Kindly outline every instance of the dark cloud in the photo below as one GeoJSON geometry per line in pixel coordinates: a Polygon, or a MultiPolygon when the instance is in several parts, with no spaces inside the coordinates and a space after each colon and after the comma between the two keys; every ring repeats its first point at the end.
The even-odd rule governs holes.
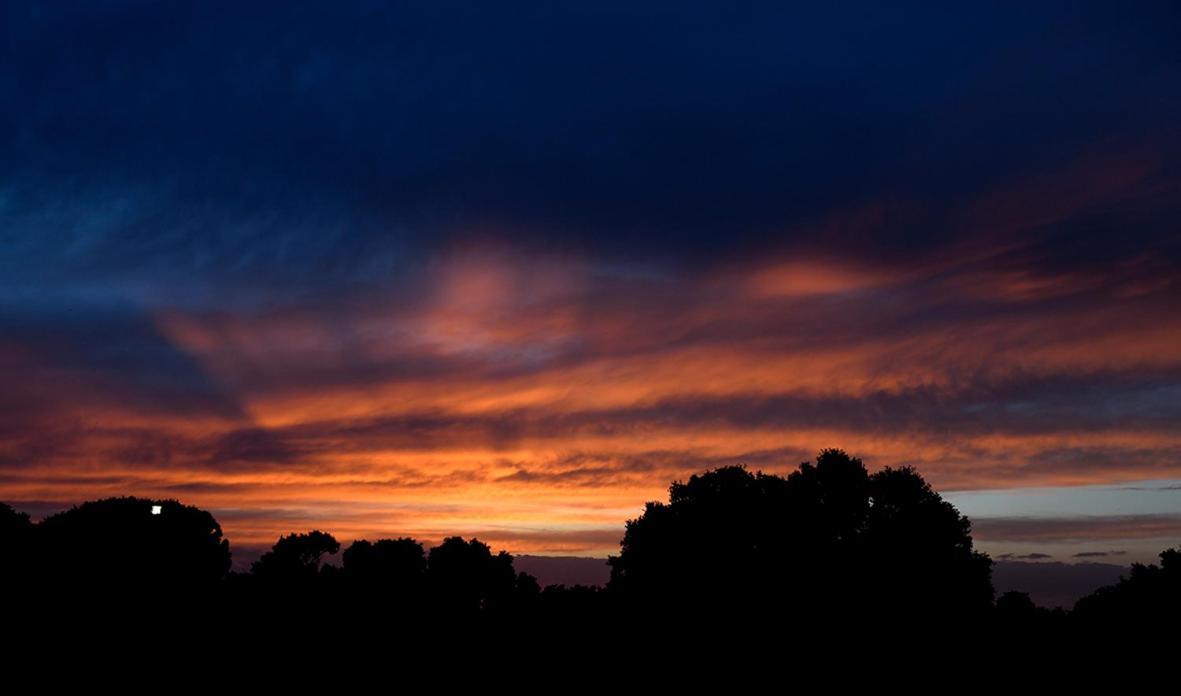
{"type": "Polygon", "coordinates": [[[502,544],[507,542],[526,543],[533,545],[548,545],[553,548],[564,547],[579,549],[593,549],[618,545],[622,537],[621,530],[615,526],[611,528],[564,530],[530,528],[526,529],[488,529],[467,531],[464,536],[477,538],[487,543],[502,544]]]}
{"type": "MultiPolygon", "coordinates": [[[[151,428],[64,428],[53,424],[27,428],[11,450],[14,462],[50,459],[53,455],[102,447],[103,455],[129,466],[142,468],[175,465],[230,471],[262,470],[311,464],[324,456],[397,450],[444,451],[457,447],[475,447],[492,453],[510,451],[525,442],[550,442],[560,445],[580,437],[632,438],[654,430],[808,430],[838,427],[855,433],[906,434],[916,437],[1071,434],[1081,428],[1118,433],[1171,433],[1174,405],[1154,386],[1107,392],[1106,401],[1097,393],[1102,390],[1087,380],[1040,391],[1036,382],[961,391],[923,388],[898,392],[829,397],[803,394],[775,396],[682,397],[606,410],[586,409],[521,408],[476,414],[426,410],[405,415],[310,421],[272,428],[246,426],[208,437],[151,428]]],[[[520,463],[515,472],[499,479],[508,482],[603,484],[624,475],[741,464],[776,469],[807,459],[810,453],[800,448],[740,451],[724,455],[700,455],[689,449],[620,454],[571,451],[556,461],[520,463]]],[[[1065,472],[1086,473],[1133,467],[1169,475],[1178,451],[1171,445],[1148,447],[1098,445],[1041,448],[1025,454],[1024,463],[994,460],[981,451],[972,466],[974,474],[1020,478],[1065,472]]],[[[960,455],[966,462],[975,455],[966,449],[960,455]]]]}
{"type": "Polygon", "coordinates": [[[591,558],[572,556],[551,556],[517,555],[514,558],[514,569],[534,576],[542,587],[553,585],[564,585],[605,586],[610,576],[610,567],[604,558],[591,558]]]}
{"type": "Polygon", "coordinates": [[[1072,558],[1097,558],[1113,556],[1121,556],[1126,555],[1126,551],[1116,550],[1118,551],[1094,551],[1077,553],[1072,555],[1072,558]]]}
{"type": "Polygon", "coordinates": [[[1153,514],[1138,515],[1055,518],[1022,517],[1018,518],[991,517],[978,517],[972,520],[972,532],[975,539],[991,542],[1061,542],[1129,538],[1170,538],[1181,534],[1181,515],[1153,514]]]}
{"type": "MultiPolygon", "coordinates": [[[[302,280],[323,284],[382,275],[442,240],[479,233],[508,236],[524,244],[572,246],[618,256],[714,258],[754,247],[832,244],[851,254],[911,253],[950,241],[964,223],[954,205],[1018,176],[1032,179],[1073,161],[1080,149],[1133,138],[1140,147],[1169,151],[1181,101],[1176,75],[1176,7],[1161,3],[1118,18],[1102,2],[1071,6],[1068,25],[1057,8],[979,8],[952,12],[932,7],[886,10],[873,3],[801,10],[764,2],[738,10],[705,4],[609,3],[574,9],[527,2],[510,9],[473,3],[411,5],[363,2],[330,8],[313,3],[202,3],[200,10],[141,3],[75,3],[51,8],[20,2],[5,4],[6,54],[0,78],[6,108],[0,127],[7,133],[4,220],[26,263],[3,265],[23,278],[46,269],[67,280],[124,274],[282,282],[291,294],[302,280]],[[834,212],[875,205],[883,211],[860,226],[827,225],[834,212]],[[47,226],[66,231],[69,243],[50,247],[30,240],[47,226]]],[[[1047,246],[1068,237],[1077,255],[1109,257],[1113,219],[1090,225],[1073,222],[1039,236],[1047,246]]]]}
{"type": "Polygon", "coordinates": [[[216,467],[253,462],[274,465],[281,465],[293,463],[301,457],[301,451],[272,431],[260,428],[251,428],[231,432],[218,438],[210,460],[211,464],[216,467]]]}
{"type": "Polygon", "coordinates": [[[183,415],[207,415],[235,421],[245,417],[235,395],[214,380],[194,358],[161,333],[149,313],[125,301],[28,301],[17,304],[0,295],[0,346],[11,346],[19,350],[18,358],[0,361],[0,380],[19,391],[0,392],[0,414],[10,409],[27,419],[47,410],[63,417],[63,401],[78,399],[86,406],[102,406],[117,401],[125,407],[150,412],[183,415]]]}
{"type": "MultiPolygon", "coordinates": [[[[1000,398],[995,391],[986,401],[974,394],[923,388],[897,393],[876,393],[834,398],[806,395],[677,398],[608,410],[587,409],[556,412],[549,407],[512,409],[472,415],[428,411],[409,415],[345,420],[310,421],[270,431],[265,437],[254,429],[226,436],[232,441],[257,447],[246,458],[283,460],[291,457],[293,449],[352,451],[404,447],[431,448],[471,442],[495,449],[511,448],[524,439],[557,439],[582,434],[619,435],[661,427],[674,429],[726,426],[741,430],[761,428],[804,429],[836,425],[860,432],[921,432],[930,430],[968,435],[998,432],[1026,434],[1073,432],[1082,424],[1095,428],[1109,427],[1124,432],[1167,430],[1171,427],[1173,403],[1160,402],[1166,410],[1140,420],[1141,410],[1153,403],[1158,387],[1146,387],[1144,392],[1128,392],[1129,412],[1115,421],[1112,416],[1119,412],[1119,394],[1100,404],[1108,413],[1094,414],[1095,402],[1066,394],[1000,398]]],[[[1130,450],[1090,451],[1082,447],[1066,451],[1045,451],[1035,464],[1042,469],[1053,468],[1058,459],[1063,466],[1099,468],[1116,464],[1119,457],[1135,455],[1130,450]]],[[[674,453],[652,453],[646,461],[667,458],[674,453]]],[[[577,469],[585,462],[569,461],[566,468],[577,469]]],[[[1081,393],[1090,393],[1093,385],[1078,385],[1081,393]]],[[[1168,449],[1146,454],[1163,457],[1168,449]]],[[[758,461],[766,460],[761,454],[751,454],[758,461]]],[[[722,465],[732,458],[716,460],[722,465]]]]}

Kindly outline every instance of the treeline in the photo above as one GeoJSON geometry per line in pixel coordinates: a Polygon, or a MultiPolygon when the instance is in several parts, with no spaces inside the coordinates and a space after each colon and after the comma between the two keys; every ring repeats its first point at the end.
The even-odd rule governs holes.
{"type": "Polygon", "coordinates": [[[208,632],[264,630],[271,636],[348,635],[400,627],[516,625],[596,634],[630,624],[689,631],[706,624],[812,627],[939,624],[1000,630],[1023,636],[1181,617],[1181,551],[1162,552],[1160,565],[1134,565],[1128,577],[1081,600],[1072,611],[1041,609],[1020,592],[994,597],[990,559],[973,548],[969,522],[909,467],[869,473],[859,459],[828,449],[784,478],[727,466],[672,484],[668,502],[649,502],[641,516],[627,523],[607,587],[540,587],[535,577],[515,571],[512,556],[476,540],[452,537],[429,549],[411,538],[358,540],[345,547],[322,530],[283,536],[245,572],[231,571],[231,548],[211,513],[176,502],[123,497],[85,503],[37,522],[0,503],[0,576],[10,625],[40,626],[82,622],[186,624],[208,632]]]}

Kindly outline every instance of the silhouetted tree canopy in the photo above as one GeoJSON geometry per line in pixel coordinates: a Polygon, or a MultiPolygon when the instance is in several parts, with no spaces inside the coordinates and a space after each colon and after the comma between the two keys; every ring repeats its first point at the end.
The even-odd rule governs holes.
{"type": "Polygon", "coordinates": [[[973,550],[969,523],[912,469],[886,469],[870,476],[861,461],[839,450],[824,450],[814,464],[806,463],[786,477],[750,472],[741,467],[724,467],[672,484],[668,503],[649,502],[640,518],[628,521],[619,556],[611,558],[611,589],[646,606],[669,609],[703,607],[732,611],[783,610],[836,613],[888,608],[899,611],[960,614],[986,611],[992,606],[991,560],[973,550]]]}
{"type": "Polygon", "coordinates": [[[159,592],[188,587],[211,586],[228,572],[231,562],[229,546],[217,521],[206,511],[170,500],[158,501],[129,497],[88,502],[44,519],[35,528],[36,551],[33,555],[33,572],[41,582],[70,585],[79,590],[110,592],[159,592]],[[159,506],[159,514],[153,514],[154,506],[159,506]]]}
{"type": "Polygon", "coordinates": [[[1078,620],[1099,624],[1122,623],[1159,623],[1166,625],[1181,619],[1181,548],[1163,550],[1159,555],[1160,565],[1133,563],[1129,576],[1121,578],[1116,585],[1101,588],[1078,601],[1074,609],[1074,615],[1078,620]]]}
{"type": "Polygon", "coordinates": [[[295,533],[281,537],[272,548],[252,564],[251,573],[263,581],[294,584],[311,582],[319,573],[322,560],[327,555],[334,554],[340,550],[340,543],[330,534],[316,530],[306,533],[295,533]]]}
{"type": "Polygon", "coordinates": [[[1134,565],[1128,577],[1085,598],[1070,613],[1037,607],[1025,592],[1008,592],[993,603],[990,558],[973,550],[969,522],[909,467],[868,473],[861,461],[839,450],[826,450],[785,477],[725,466],[670,485],[668,503],[647,502],[643,514],[627,523],[608,587],[541,587],[534,576],[514,570],[513,557],[474,539],[450,536],[428,551],[412,538],[356,540],[341,554],[339,568],[329,561],[342,547],[331,534],[319,531],[284,535],[245,572],[230,573],[230,548],[212,514],[174,501],[113,498],[86,503],[38,522],[0,503],[0,574],[11,619],[27,626],[124,621],[175,636],[189,624],[221,635],[228,623],[250,628],[241,637],[245,648],[259,631],[299,646],[306,640],[377,634],[415,636],[436,628],[442,635],[488,635],[472,628],[526,626],[540,634],[618,637],[650,642],[652,630],[662,639],[732,635],[703,630],[702,618],[731,617],[748,629],[773,627],[782,634],[816,637],[819,625],[842,631],[870,624],[891,632],[904,631],[915,621],[941,619],[1001,633],[1009,644],[1032,648],[1048,638],[1067,639],[1076,627],[1165,623],[1181,618],[1181,548],[1162,552],[1159,565],[1134,565]]]}
{"type": "Polygon", "coordinates": [[[1031,617],[1036,613],[1037,607],[1028,593],[1017,591],[1008,591],[996,599],[996,606],[997,612],[1007,618],[1018,619],[1025,619],[1031,617]]]}
{"type": "Polygon", "coordinates": [[[5,503],[0,503],[0,589],[6,588],[18,581],[27,570],[29,562],[28,553],[34,528],[28,515],[17,511],[5,503]]]}
{"type": "Polygon", "coordinates": [[[13,560],[13,551],[18,548],[23,548],[32,532],[33,527],[28,514],[19,512],[7,504],[0,502],[0,556],[6,560],[13,560]]]}
{"type": "Polygon", "coordinates": [[[887,469],[870,476],[868,515],[858,537],[857,552],[869,565],[865,576],[874,579],[870,601],[884,605],[900,601],[929,606],[939,612],[950,611],[955,615],[987,609],[992,604],[991,559],[973,550],[970,521],[944,500],[912,468],[887,469]]]}
{"type": "Polygon", "coordinates": [[[466,542],[462,537],[448,537],[438,546],[431,549],[428,556],[427,577],[436,601],[446,608],[464,612],[473,612],[483,608],[498,608],[508,603],[516,585],[516,574],[513,568],[511,555],[503,551],[493,556],[488,546],[474,538],[466,542]]]}
{"type": "Polygon", "coordinates": [[[421,543],[409,538],[381,539],[374,542],[359,540],[352,543],[342,554],[342,580],[353,604],[364,603],[371,609],[379,606],[385,609],[413,607],[419,609],[425,591],[426,555],[421,543]]]}
{"type": "Polygon", "coordinates": [[[19,512],[6,503],[0,503],[0,542],[9,543],[28,534],[33,527],[28,514],[19,512]]]}
{"type": "Polygon", "coordinates": [[[392,589],[419,586],[426,569],[426,555],[421,544],[410,538],[382,539],[375,542],[364,540],[355,541],[342,555],[343,571],[351,578],[369,583],[376,583],[392,589]]]}

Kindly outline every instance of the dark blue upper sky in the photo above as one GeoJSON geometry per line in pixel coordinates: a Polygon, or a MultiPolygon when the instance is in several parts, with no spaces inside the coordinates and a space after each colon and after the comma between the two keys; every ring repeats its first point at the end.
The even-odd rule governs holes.
{"type": "MultiPolygon", "coordinates": [[[[0,260],[6,281],[192,274],[249,283],[362,282],[458,237],[482,235],[547,249],[576,250],[632,261],[699,262],[774,249],[819,248],[875,258],[924,254],[967,233],[957,206],[979,191],[1060,167],[1093,148],[1154,149],[1175,160],[1181,116],[1181,10],[1176,3],[989,3],[976,7],[930,3],[829,3],[807,10],[780,3],[303,3],[9,2],[1,8],[0,217],[7,247],[0,260]],[[873,204],[885,211],[873,225],[843,230],[819,224],[834,213],[873,204]],[[60,244],[42,245],[44,235],[60,235],[60,244]]],[[[1080,228],[1084,254],[1119,254],[1161,229],[1131,230],[1131,240],[1080,228]]]]}

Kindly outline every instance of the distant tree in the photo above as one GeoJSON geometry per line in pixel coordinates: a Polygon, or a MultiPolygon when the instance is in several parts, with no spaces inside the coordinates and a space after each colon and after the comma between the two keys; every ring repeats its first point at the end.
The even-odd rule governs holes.
{"type": "Polygon", "coordinates": [[[181,589],[210,588],[229,571],[231,560],[229,546],[218,523],[210,513],[172,500],[159,501],[129,497],[88,502],[47,518],[36,526],[33,537],[35,541],[34,571],[42,581],[53,586],[69,585],[75,592],[130,593],[169,593],[181,589]]]}
{"type": "Polygon", "coordinates": [[[1121,578],[1117,584],[1101,588],[1078,601],[1074,607],[1073,618],[1081,624],[1102,625],[1114,623],[1160,624],[1165,625],[1181,620],[1181,547],[1174,549],[1166,549],[1159,554],[1160,564],[1132,564],[1129,576],[1121,578]]]}
{"type": "Polygon", "coordinates": [[[992,607],[991,560],[972,549],[969,521],[935,493],[913,469],[887,469],[870,476],[861,461],[839,450],[823,450],[814,464],[805,463],[785,478],[731,466],[710,471],[671,485],[668,503],[649,502],[640,518],[628,521],[619,556],[611,557],[610,591],[637,605],[677,611],[697,608],[751,615],[771,611],[862,617],[881,608],[911,614],[959,616],[966,612],[986,612],[992,607]]]}
{"type": "Polygon", "coordinates": [[[316,530],[306,533],[294,533],[280,538],[271,549],[252,564],[251,573],[257,578],[266,582],[293,584],[307,583],[314,580],[320,571],[321,562],[326,555],[334,554],[340,550],[340,544],[332,535],[316,530]]]}
{"type": "Polygon", "coordinates": [[[991,627],[998,632],[995,636],[997,643],[1017,657],[1023,654],[1027,655],[1048,640],[1059,642],[1067,635],[1063,631],[1067,626],[1067,613],[1058,607],[1051,609],[1036,605],[1028,593],[1016,591],[1008,591],[996,599],[991,627]]]}
{"type": "Polygon", "coordinates": [[[515,590],[522,598],[526,599],[541,595],[542,589],[538,581],[534,576],[524,572],[518,572],[515,583],[515,590]]]}
{"type": "Polygon", "coordinates": [[[1017,591],[1009,591],[997,598],[995,606],[997,615],[1004,622],[1016,624],[1028,624],[1036,619],[1038,608],[1028,593],[1017,591]]]}
{"type": "Polygon", "coordinates": [[[512,556],[503,551],[493,556],[489,547],[476,539],[466,541],[461,537],[448,537],[438,546],[431,549],[428,556],[427,577],[433,596],[441,609],[466,613],[473,613],[483,609],[496,609],[507,604],[512,598],[517,578],[512,565],[512,556]]]}
{"type": "Polygon", "coordinates": [[[612,607],[609,593],[599,586],[574,585],[547,585],[541,593],[541,606],[546,617],[560,621],[575,621],[593,634],[607,627],[612,607]]]}
{"type": "Polygon", "coordinates": [[[364,592],[379,593],[394,599],[404,599],[415,596],[421,592],[427,564],[425,553],[421,543],[409,538],[381,539],[375,542],[360,539],[354,542],[344,551],[342,558],[344,579],[354,588],[364,592]]]}
{"type": "Polygon", "coordinates": [[[535,618],[542,607],[542,589],[536,577],[523,571],[517,573],[512,591],[509,610],[514,617],[520,619],[535,618]]]}
{"type": "Polygon", "coordinates": [[[27,556],[30,549],[31,538],[34,528],[28,515],[17,511],[6,503],[0,503],[0,589],[8,588],[24,578],[30,560],[27,556]]]}
{"type": "Polygon", "coordinates": [[[17,511],[8,504],[0,502],[0,542],[8,543],[26,536],[33,527],[28,514],[17,511]]]}

